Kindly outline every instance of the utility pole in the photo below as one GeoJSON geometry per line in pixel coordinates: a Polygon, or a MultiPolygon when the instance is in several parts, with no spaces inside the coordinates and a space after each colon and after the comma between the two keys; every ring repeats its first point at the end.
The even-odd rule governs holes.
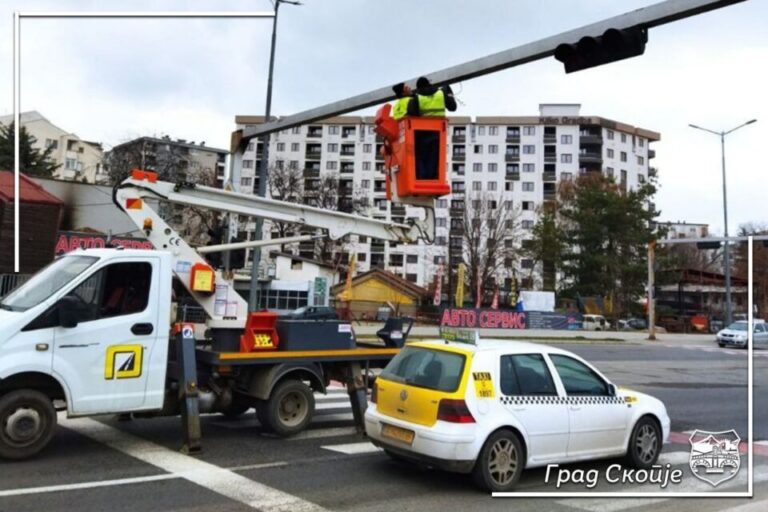
{"type": "Polygon", "coordinates": [[[648,305],[648,323],[649,333],[648,340],[652,341],[656,340],[654,293],[654,259],[656,242],[651,240],[648,244],[648,291],[647,295],[648,305]]]}
{"type": "MultiPolygon", "coordinates": [[[[264,123],[270,123],[273,80],[274,62],[276,43],[276,36],[279,8],[282,3],[302,6],[301,2],[290,0],[274,0],[274,13],[268,76],[264,123]]],[[[270,135],[266,133],[261,137],[262,149],[262,154],[259,165],[259,182],[257,194],[261,197],[266,197],[267,187],[270,135]]],[[[249,297],[249,311],[256,311],[258,302],[258,265],[261,255],[261,250],[258,246],[253,249],[252,261],[251,278],[249,297]]],[[[260,240],[263,236],[263,218],[256,218],[254,240],[260,240]]]]}
{"type": "Polygon", "coordinates": [[[720,136],[721,146],[722,189],[723,199],[724,231],[724,269],[726,300],[725,326],[729,325],[732,321],[731,277],[730,248],[728,228],[727,198],[726,185],[725,136],[743,127],[756,122],[755,118],[727,131],[715,131],[695,125],[689,124],[690,127],[720,136]]]}

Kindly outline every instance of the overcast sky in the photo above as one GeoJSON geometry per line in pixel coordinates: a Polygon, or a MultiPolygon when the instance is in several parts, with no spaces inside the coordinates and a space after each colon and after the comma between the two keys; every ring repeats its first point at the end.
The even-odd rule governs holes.
{"type": "MultiPolygon", "coordinates": [[[[538,115],[538,103],[566,102],[582,104],[582,114],[601,116],[660,132],[663,140],[654,145],[661,186],[656,200],[663,220],[709,223],[714,232],[723,232],[719,138],[687,127],[689,122],[717,130],[728,129],[756,117],[758,122],[727,137],[729,228],[733,233],[740,223],[768,221],[768,185],[765,153],[759,148],[768,141],[768,31],[768,0],[749,1],[651,30],[644,56],[566,76],[559,62],[549,59],[454,85],[463,115],[538,115]]],[[[22,111],[37,110],[59,126],[86,139],[103,142],[106,148],[140,135],[169,135],[227,149],[236,114],[263,114],[272,20],[186,20],[24,19],[22,23],[22,111]]],[[[287,115],[542,38],[656,2],[645,0],[303,0],[305,6],[281,6],[272,113],[287,115]]],[[[12,10],[272,10],[267,0],[116,1],[112,0],[2,0],[0,12],[0,115],[12,113],[12,10]]]]}

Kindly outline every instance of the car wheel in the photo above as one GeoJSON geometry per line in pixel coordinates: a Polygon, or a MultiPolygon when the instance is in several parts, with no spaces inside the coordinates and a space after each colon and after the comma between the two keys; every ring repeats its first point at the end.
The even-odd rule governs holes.
{"type": "Polygon", "coordinates": [[[276,385],[267,401],[263,402],[258,408],[259,420],[267,429],[281,436],[286,437],[301,432],[312,419],[315,403],[312,389],[301,381],[295,380],[287,380],[276,385]]]}
{"type": "Polygon", "coordinates": [[[640,469],[647,469],[656,463],[660,453],[662,444],[661,433],[657,423],[649,417],[645,416],[636,423],[630,438],[627,454],[628,463],[633,466],[640,469]]]}
{"type": "Polygon", "coordinates": [[[23,389],[8,393],[0,398],[0,458],[19,460],[31,457],[39,452],[49,443],[53,436],[57,421],[56,413],[51,400],[44,394],[34,390],[23,389]]]}
{"type": "Polygon", "coordinates": [[[486,441],[480,452],[473,471],[473,477],[478,486],[488,491],[497,492],[507,491],[513,488],[520,478],[525,462],[522,447],[518,436],[511,431],[503,430],[494,433],[486,441]]]}

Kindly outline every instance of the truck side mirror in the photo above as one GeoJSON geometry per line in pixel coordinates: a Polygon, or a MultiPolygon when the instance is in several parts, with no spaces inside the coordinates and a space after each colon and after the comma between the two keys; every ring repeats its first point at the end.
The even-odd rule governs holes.
{"type": "Polygon", "coordinates": [[[79,302],[75,297],[69,296],[65,296],[60,299],[57,304],[59,325],[65,328],[72,328],[78,326],[78,320],[79,302]]]}

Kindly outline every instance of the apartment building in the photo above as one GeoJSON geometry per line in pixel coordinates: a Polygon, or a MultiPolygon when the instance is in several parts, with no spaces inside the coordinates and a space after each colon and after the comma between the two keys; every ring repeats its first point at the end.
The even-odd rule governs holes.
{"type": "Polygon", "coordinates": [[[674,222],[669,221],[665,222],[659,222],[658,227],[667,230],[666,239],[704,238],[709,235],[709,225],[700,223],[690,223],[683,221],[674,222]]]}
{"type": "MultiPolygon", "coordinates": [[[[450,117],[447,153],[448,174],[453,193],[438,200],[436,206],[436,241],[431,246],[423,243],[406,245],[354,236],[345,250],[357,253],[357,271],[362,272],[375,268],[385,268],[421,286],[428,286],[441,263],[454,269],[461,257],[462,244],[460,220],[468,201],[483,197],[519,210],[520,243],[524,244],[536,220],[537,207],[556,197],[558,183],[582,173],[600,172],[613,177],[626,188],[635,188],[657,172],[649,163],[655,155],[649,144],[661,139],[658,133],[601,117],[581,115],[579,104],[541,104],[538,116],[450,117]]],[[[327,173],[339,177],[338,209],[351,211],[354,200],[362,196],[369,198],[369,216],[397,222],[418,214],[418,209],[386,202],[383,161],[378,151],[382,141],[374,134],[373,117],[343,116],[271,134],[269,153],[269,167],[290,167],[303,170],[305,199],[308,203],[321,177],[327,173]]],[[[261,143],[254,140],[247,147],[240,166],[233,169],[233,182],[240,192],[253,194],[258,188],[258,167],[262,152],[261,143]]],[[[529,276],[534,262],[524,259],[507,262],[496,281],[507,286],[512,275],[529,276]]],[[[263,116],[237,116],[235,120],[238,129],[263,123],[263,116]]],[[[309,258],[312,243],[299,245],[296,252],[309,258]]],[[[522,286],[535,289],[541,283],[524,281],[522,286]]],[[[265,223],[265,233],[271,230],[265,223]]]]}
{"type": "MultiPolygon", "coordinates": [[[[107,182],[108,178],[105,172],[103,162],[104,156],[101,143],[85,141],[76,135],[61,128],[54,124],[37,111],[30,111],[20,113],[20,123],[35,140],[33,148],[40,151],[44,151],[48,148],[53,148],[51,155],[52,160],[59,165],[52,177],[58,179],[100,184],[107,182]]],[[[0,116],[0,124],[7,126],[13,122],[13,115],[0,116]]]]}

